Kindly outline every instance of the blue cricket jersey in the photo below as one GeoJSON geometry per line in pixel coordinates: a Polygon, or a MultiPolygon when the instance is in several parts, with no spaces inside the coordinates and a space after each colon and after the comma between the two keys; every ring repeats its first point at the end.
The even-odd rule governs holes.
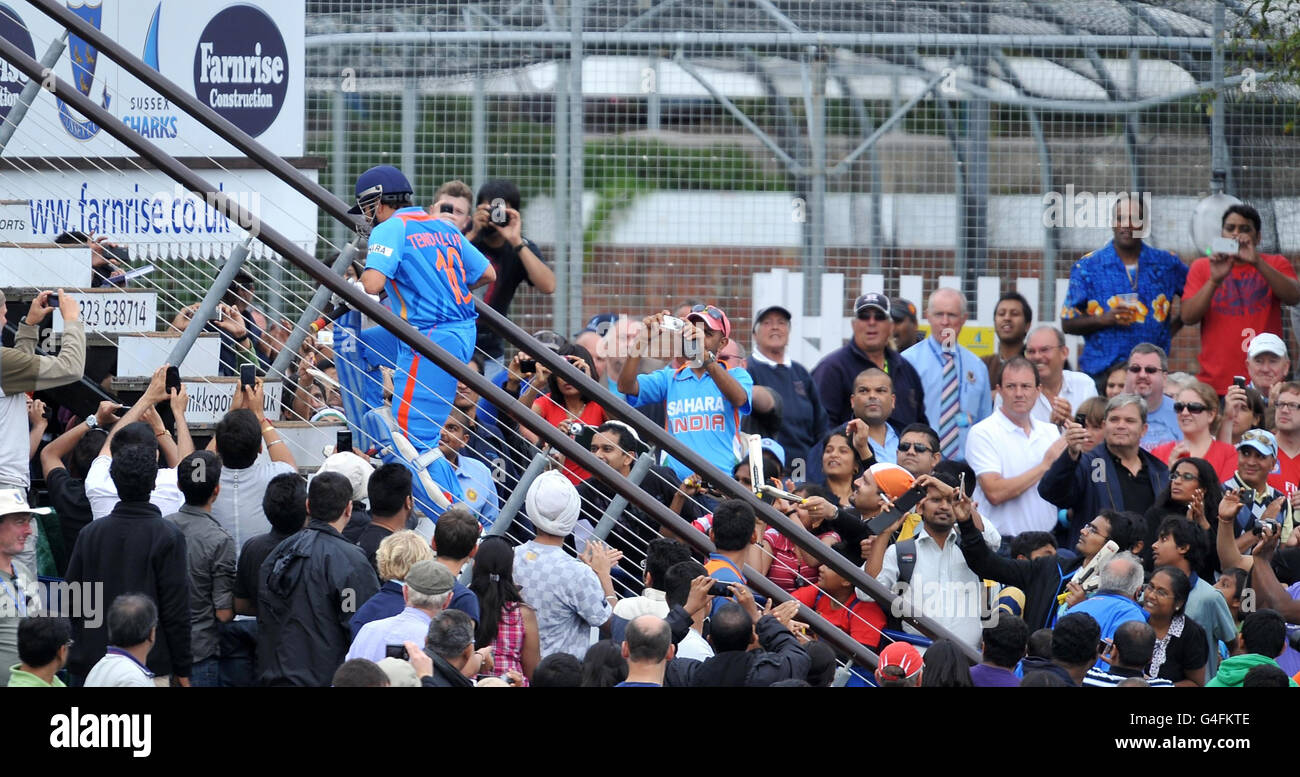
{"type": "Polygon", "coordinates": [[[422,331],[442,323],[473,320],[477,317],[470,288],[490,266],[489,260],[454,227],[415,206],[397,210],[391,217],[375,227],[370,234],[366,268],[380,271],[388,280],[386,285],[394,313],[422,331]]]}
{"type": "MultiPolygon", "coordinates": [[[[711,376],[706,372],[698,378],[688,366],[674,370],[671,366],[637,377],[638,394],[627,398],[631,405],[637,406],[666,401],[665,427],[668,432],[705,458],[727,476],[747,452],[741,442],[740,419],[750,413],[753,387],[752,378],[744,368],[728,368],[728,374],[735,378],[745,390],[747,401],[742,407],[735,407],[725,399],[711,376]]],[[[673,469],[680,480],[692,474],[692,470],[672,457],[665,455],[663,464],[673,469]]]]}

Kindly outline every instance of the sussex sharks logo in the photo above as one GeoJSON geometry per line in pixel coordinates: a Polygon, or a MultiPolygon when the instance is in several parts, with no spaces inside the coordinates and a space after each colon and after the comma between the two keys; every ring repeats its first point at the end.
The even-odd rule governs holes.
{"type": "MultiPolygon", "coordinates": [[[[72,63],[73,80],[78,90],[88,98],[91,94],[99,51],[81,38],[72,35],[69,39],[69,46],[72,63]]],[[[93,121],[76,119],[77,114],[62,100],[57,99],[60,120],[66,131],[78,140],[90,140],[100,129],[93,121]]],[[[78,5],[68,2],[67,8],[97,29],[101,27],[102,13],[102,5],[90,5],[88,1],[78,5]]],[[[107,87],[104,86],[102,105],[106,110],[109,106],[110,98],[107,87]]]]}

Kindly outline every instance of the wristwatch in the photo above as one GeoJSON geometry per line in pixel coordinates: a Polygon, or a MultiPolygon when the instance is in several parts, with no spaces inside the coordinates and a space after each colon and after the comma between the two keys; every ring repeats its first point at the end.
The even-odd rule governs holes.
{"type": "Polygon", "coordinates": [[[85,419],[85,423],[90,430],[94,430],[99,427],[99,423],[96,416],[92,414],[85,419]]]}
{"type": "Polygon", "coordinates": [[[702,366],[706,366],[717,361],[717,358],[715,353],[711,351],[706,351],[702,360],[702,366]]]}
{"type": "Polygon", "coordinates": [[[521,241],[519,244],[511,246],[512,250],[517,254],[526,247],[526,241],[521,241]]]}

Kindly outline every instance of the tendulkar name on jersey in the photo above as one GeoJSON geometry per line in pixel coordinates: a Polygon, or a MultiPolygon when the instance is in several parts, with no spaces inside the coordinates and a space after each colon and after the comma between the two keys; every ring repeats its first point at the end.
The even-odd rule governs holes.
{"type": "Polygon", "coordinates": [[[452,226],[417,207],[408,207],[399,210],[371,231],[366,266],[386,276],[392,309],[401,317],[421,329],[448,322],[471,320],[477,317],[471,289],[490,265],[488,259],[452,226]]]}

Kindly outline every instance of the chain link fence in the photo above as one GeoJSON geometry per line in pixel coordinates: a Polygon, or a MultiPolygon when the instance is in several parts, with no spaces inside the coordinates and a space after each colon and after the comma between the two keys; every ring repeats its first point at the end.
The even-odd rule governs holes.
{"type": "MultiPolygon", "coordinates": [[[[551,298],[532,291],[517,296],[511,316],[526,328],[575,332],[588,317],[607,310],[642,315],[689,300],[716,302],[730,313],[737,333],[747,332],[755,301],[755,275],[782,268],[802,274],[802,317],[843,318],[864,280],[890,294],[925,295],[945,276],[956,276],[972,299],[980,288],[1037,288],[1036,318],[1057,319],[1055,288],[1079,257],[1110,239],[1103,193],[1148,192],[1154,207],[1150,242],[1191,259],[1205,247],[1192,246],[1189,225],[1194,204],[1212,191],[1212,169],[1223,169],[1225,190],[1257,206],[1265,217],[1264,250],[1294,255],[1300,247],[1289,198],[1296,172],[1295,89],[1274,81],[1250,29],[1255,11],[1236,2],[848,2],[760,0],[624,0],[406,3],[324,0],[308,3],[308,147],[326,162],[321,180],[345,198],[356,175],[373,164],[394,163],[410,175],[422,201],[446,180],[514,179],[524,194],[523,227],[556,268],[559,287],[551,298]],[[823,278],[843,276],[838,300],[823,295],[823,278]]],[[[1195,329],[1177,337],[1174,367],[1192,366],[1195,329]]]]}

